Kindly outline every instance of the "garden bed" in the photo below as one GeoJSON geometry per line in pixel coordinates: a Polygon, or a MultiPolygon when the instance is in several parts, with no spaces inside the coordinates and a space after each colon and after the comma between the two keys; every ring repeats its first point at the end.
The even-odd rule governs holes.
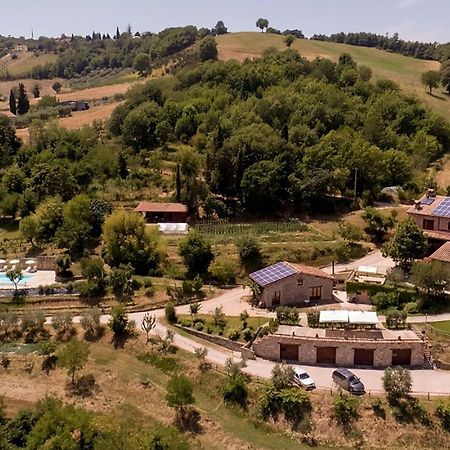
{"type": "Polygon", "coordinates": [[[240,317],[230,316],[226,316],[224,319],[224,326],[215,325],[213,316],[208,314],[199,314],[194,318],[190,315],[178,315],[178,322],[184,329],[192,329],[202,333],[203,334],[221,337],[226,340],[232,339],[232,341],[246,343],[244,329],[250,329],[254,333],[260,327],[267,323],[268,319],[261,317],[250,317],[246,319],[246,327],[240,317]]]}

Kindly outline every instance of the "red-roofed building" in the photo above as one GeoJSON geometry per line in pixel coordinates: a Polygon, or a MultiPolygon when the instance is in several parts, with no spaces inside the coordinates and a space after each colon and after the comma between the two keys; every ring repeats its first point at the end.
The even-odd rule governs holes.
{"type": "Polygon", "coordinates": [[[448,264],[450,264],[450,241],[448,242],[447,242],[435,251],[429,258],[430,259],[435,261],[439,261],[448,264]]]}
{"type": "Polygon", "coordinates": [[[161,203],[141,202],[135,209],[134,211],[139,212],[143,215],[147,223],[186,223],[188,218],[187,209],[185,205],[178,203],[161,203]]]}

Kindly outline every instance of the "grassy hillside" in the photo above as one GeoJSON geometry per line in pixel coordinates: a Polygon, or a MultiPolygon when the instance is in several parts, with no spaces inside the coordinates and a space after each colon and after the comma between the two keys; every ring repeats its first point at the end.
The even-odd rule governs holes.
{"type": "MultiPolygon", "coordinates": [[[[309,59],[313,59],[317,57],[323,57],[338,61],[339,55],[345,52],[350,53],[359,64],[365,64],[372,68],[375,78],[388,78],[397,82],[405,91],[415,95],[421,99],[433,109],[450,120],[450,98],[441,92],[436,92],[436,96],[430,96],[420,81],[421,75],[425,70],[439,70],[440,63],[435,61],[428,61],[411,58],[377,49],[326,42],[307,40],[303,39],[295,41],[292,47],[299,51],[301,55],[309,59]]],[[[270,47],[280,49],[286,48],[282,36],[256,32],[242,32],[224,35],[217,37],[219,56],[223,60],[234,59],[242,61],[246,58],[257,57],[270,47]]]]}
{"type": "Polygon", "coordinates": [[[40,65],[44,65],[48,63],[52,63],[56,61],[58,56],[52,53],[45,54],[41,54],[36,56],[33,52],[28,52],[24,53],[17,53],[17,59],[13,59],[8,55],[1,59],[0,64],[1,70],[6,70],[10,76],[17,78],[25,76],[35,67],[40,65]]]}

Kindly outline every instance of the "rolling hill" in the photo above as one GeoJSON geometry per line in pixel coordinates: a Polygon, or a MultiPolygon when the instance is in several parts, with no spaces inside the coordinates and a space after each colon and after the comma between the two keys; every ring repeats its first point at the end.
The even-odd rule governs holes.
{"type": "MultiPolygon", "coordinates": [[[[358,63],[371,67],[375,78],[388,78],[398,83],[404,91],[413,94],[425,102],[429,107],[450,120],[450,97],[443,93],[436,91],[436,95],[430,96],[421,82],[421,74],[428,70],[439,70],[441,64],[436,61],[426,61],[400,55],[373,48],[360,47],[343,44],[302,39],[297,39],[292,46],[303,56],[309,59],[320,57],[329,58],[337,62],[340,55],[345,52],[351,54],[358,63]]],[[[240,32],[223,35],[216,37],[219,53],[219,58],[225,60],[234,59],[240,61],[249,58],[261,56],[264,51],[269,48],[275,48],[279,50],[286,48],[283,40],[283,36],[257,32],[240,32]]]]}

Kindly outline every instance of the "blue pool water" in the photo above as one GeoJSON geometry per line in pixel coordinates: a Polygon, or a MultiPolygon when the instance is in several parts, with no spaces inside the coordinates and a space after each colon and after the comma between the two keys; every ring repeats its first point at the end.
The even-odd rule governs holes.
{"type": "MultiPolygon", "coordinates": [[[[0,273],[0,284],[7,284],[13,286],[13,283],[7,278],[6,273],[0,273]]],[[[23,275],[23,279],[20,281],[19,286],[24,284],[26,282],[33,277],[33,274],[29,274],[25,273],[23,275]]]]}

